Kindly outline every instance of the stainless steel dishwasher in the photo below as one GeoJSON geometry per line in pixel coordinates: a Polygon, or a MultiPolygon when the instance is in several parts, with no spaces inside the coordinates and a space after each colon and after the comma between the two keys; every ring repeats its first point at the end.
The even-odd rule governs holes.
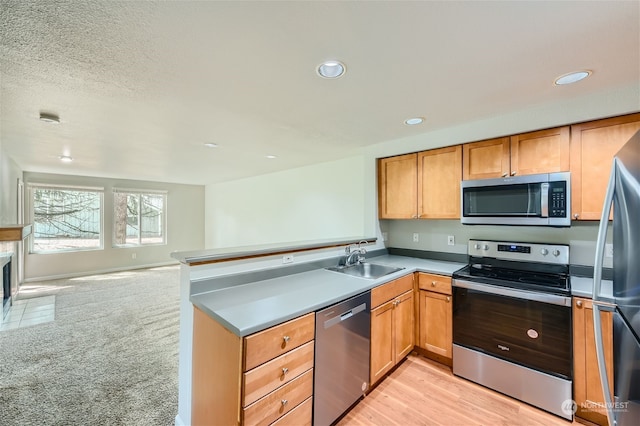
{"type": "Polygon", "coordinates": [[[365,393],[369,386],[370,328],[370,301],[371,295],[369,291],[317,312],[316,323],[313,426],[328,426],[339,417],[365,393]]]}

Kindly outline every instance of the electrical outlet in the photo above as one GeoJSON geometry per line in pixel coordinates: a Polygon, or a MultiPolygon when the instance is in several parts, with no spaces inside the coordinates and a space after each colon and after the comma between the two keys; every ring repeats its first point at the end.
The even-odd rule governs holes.
{"type": "Polygon", "coordinates": [[[413,233],[413,242],[419,242],[419,233],[413,233]]]}
{"type": "Polygon", "coordinates": [[[137,254],[136,253],[132,253],[132,259],[136,259],[137,258],[137,254]]]}
{"type": "Polygon", "coordinates": [[[449,246],[451,246],[455,245],[455,237],[453,235],[449,235],[447,238],[447,242],[449,246]]]}
{"type": "Polygon", "coordinates": [[[386,232],[382,232],[382,239],[383,241],[387,241],[388,237],[388,233],[386,232]]]}
{"type": "Polygon", "coordinates": [[[291,255],[284,255],[282,258],[282,263],[285,264],[292,263],[294,262],[294,258],[293,254],[289,254],[291,255]]]}
{"type": "Polygon", "coordinates": [[[605,244],[605,257],[610,258],[614,257],[613,256],[613,245],[611,244],[605,244]]]}

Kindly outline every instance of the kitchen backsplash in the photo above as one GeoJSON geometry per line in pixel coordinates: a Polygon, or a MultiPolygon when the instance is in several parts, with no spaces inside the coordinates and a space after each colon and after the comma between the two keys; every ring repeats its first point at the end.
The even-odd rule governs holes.
{"type": "MultiPolygon", "coordinates": [[[[598,222],[575,222],[571,227],[563,228],[528,226],[502,226],[462,225],[459,220],[380,220],[380,230],[386,238],[385,245],[389,247],[466,254],[468,239],[479,239],[513,241],[544,243],[569,244],[570,248],[570,264],[575,265],[594,266],[595,244],[598,228],[598,222]],[[450,236],[454,236],[454,245],[449,244],[450,236]],[[418,241],[413,241],[416,233],[418,241]]],[[[612,258],[605,256],[604,267],[612,268],[612,258]]],[[[611,242],[612,229],[609,229],[607,243],[611,242]]]]}

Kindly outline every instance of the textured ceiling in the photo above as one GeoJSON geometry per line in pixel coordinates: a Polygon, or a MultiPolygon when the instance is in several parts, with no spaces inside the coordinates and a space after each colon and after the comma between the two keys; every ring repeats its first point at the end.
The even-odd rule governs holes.
{"type": "Polygon", "coordinates": [[[366,2],[318,1],[280,2],[100,1],[0,0],[0,140],[3,150],[26,171],[114,177],[200,184],[229,180],[344,157],[365,146],[548,103],[635,85],[640,81],[640,2],[412,2],[392,1],[366,2]],[[337,80],[320,79],[314,68],[326,58],[345,61],[348,74],[337,80]],[[593,76],[575,86],[555,88],[551,81],[560,74],[586,68],[594,71],[593,76]],[[41,111],[59,113],[61,125],[49,125],[37,120],[41,111]],[[426,116],[425,124],[408,128],[402,120],[414,116],[426,116]],[[75,157],[71,164],[61,164],[58,158],[62,153],[75,157]],[[219,144],[219,148],[204,148],[206,141],[219,144]],[[264,158],[268,153],[279,157],[273,160],[264,158]]]}

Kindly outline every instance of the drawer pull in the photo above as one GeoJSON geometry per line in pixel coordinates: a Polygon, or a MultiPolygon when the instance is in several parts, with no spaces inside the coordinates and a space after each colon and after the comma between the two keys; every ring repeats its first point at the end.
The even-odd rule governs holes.
{"type": "Polygon", "coordinates": [[[288,372],[289,371],[287,367],[283,367],[282,370],[282,375],[285,376],[288,372]]]}
{"type": "Polygon", "coordinates": [[[447,295],[446,300],[448,303],[451,299],[451,297],[449,296],[448,297],[447,295]]]}
{"type": "Polygon", "coordinates": [[[283,407],[287,405],[288,404],[288,400],[284,399],[283,400],[282,398],[281,403],[283,407]]]}
{"type": "Polygon", "coordinates": [[[577,307],[581,307],[582,306],[582,302],[581,300],[577,300],[576,303],[577,307]]]}
{"type": "Polygon", "coordinates": [[[283,340],[285,344],[288,342],[289,342],[290,338],[289,336],[285,335],[284,337],[283,335],[283,340]]]}
{"type": "Polygon", "coordinates": [[[432,281],[431,284],[432,287],[435,287],[436,285],[436,281],[432,281]]]}

